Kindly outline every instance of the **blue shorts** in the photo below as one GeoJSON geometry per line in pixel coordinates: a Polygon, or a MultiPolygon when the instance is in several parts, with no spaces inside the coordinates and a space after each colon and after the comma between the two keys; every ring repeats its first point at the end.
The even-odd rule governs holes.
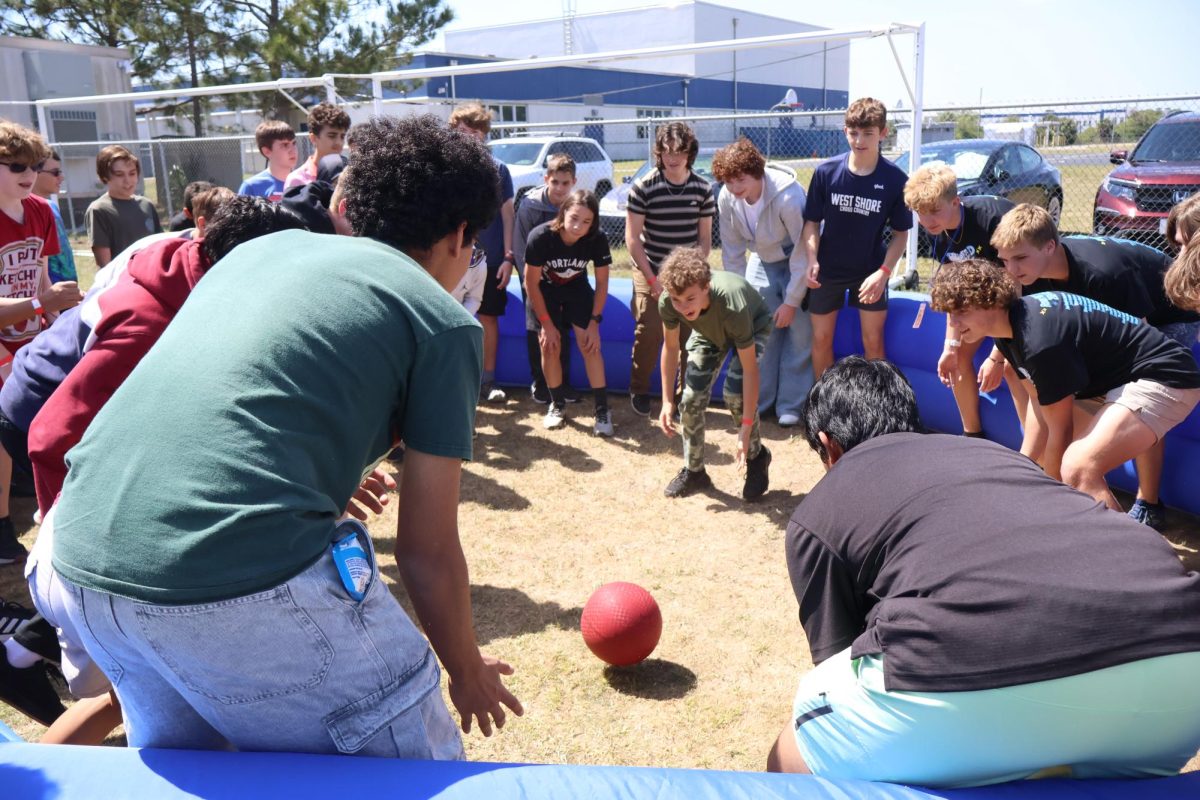
{"type": "Polygon", "coordinates": [[[1057,679],[988,690],[934,693],[885,690],[882,655],[851,659],[848,648],[819,665],[802,679],[793,707],[793,724],[799,752],[812,772],[823,777],[893,782],[945,788],[983,785],[1046,775],[1068,775],[1078,778],[1132,778],[1174,775],[1200,748],[1200,652],[1163,656],[1057,679]]]}

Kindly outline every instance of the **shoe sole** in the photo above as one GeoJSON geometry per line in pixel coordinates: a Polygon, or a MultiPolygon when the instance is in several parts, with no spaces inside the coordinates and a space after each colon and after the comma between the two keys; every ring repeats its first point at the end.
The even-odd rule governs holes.
{"type": "Polygon", "coordinates": [[[608,429],[594,429],[595,435],[605,438],[611,438],[614,434],[614,430],[610,428],[608,429]]]}
{"type": "Polygon", "coordinates": [[[649,417],[651,413],[651,409],[649,406],[646,411],[640,410],[634,403],[633,399],[631,396],[630,404],[634,412],[640,416],[649,417]]]}

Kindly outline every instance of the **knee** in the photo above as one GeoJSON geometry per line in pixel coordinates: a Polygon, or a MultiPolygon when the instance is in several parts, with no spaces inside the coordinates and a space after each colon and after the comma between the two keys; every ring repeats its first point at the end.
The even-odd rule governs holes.
{"type": "Polygon", "coordinates": [[[833,346],[834,330],[820,330],[814,329],[812,336],[812,345],[813,349],[822,350],[831,350],[833,346]]]}
{"type": "Polygon", "coordinates": [[[1081,448],[1072,445],[1064,453],[1061,466],[1062,481],[1067,485],[1078,488],[1093,483],[1100,475],[1101,467],[1081,448]]]}
{"type": "Polygon", "coordinates": [[[799,751],[793,733],[789,727],[785,727],[768,753],[766,768],[767,772],[785,773],[812,774],[799,751]]]}

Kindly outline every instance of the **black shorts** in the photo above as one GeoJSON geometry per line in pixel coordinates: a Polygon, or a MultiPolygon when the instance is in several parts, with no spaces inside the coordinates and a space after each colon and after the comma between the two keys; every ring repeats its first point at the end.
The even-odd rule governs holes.
{"type": "Polygon", "coordinates": [[[32,478],[33,473],[30,458],[28,452],[28,434],[20,428],[2,413],[0,413],[0,443],[8,453],[12,461],[14,469],[21,474],[32,478]]]}
{"type": "Polygon", "coordinates": [[[849,291],[849,305],[864,311],[886,311],[888,306],[888,291],[886,284],[880,299],[873,303],[865,304],[859,300],[859,288],[869,275],[855,281],[849,282],[822,281],[821,288],[809,288],[805,301],[810,314],[825,314],[838,311],[846,305],[846,296],[849,291]]]}
{"type": "Polygon", "coordinates": [[[477,314],[486,316],[499,317],[503,316],[507,307],[508,297],[507,288],[502,289],[497,287],[499,269],[503,261],[503,255],[493,264],[490,252],[487,264],[487,276],[485,280],[482,299],[477,314]]]}
{"type": "Polygon", "coordinates": [[[590,324],[593,311],[594,291],[586,278],[581,277],[566,284],[553,284],[543,280],[539,285],[548,313],[557,328],[562,329],[569,325],[584,329],[590,324]]]}

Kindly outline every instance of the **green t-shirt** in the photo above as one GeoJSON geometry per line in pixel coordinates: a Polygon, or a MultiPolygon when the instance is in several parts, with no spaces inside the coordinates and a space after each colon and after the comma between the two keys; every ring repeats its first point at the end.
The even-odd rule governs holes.
{"type": "Polygon", "coordinates": [[[688,321],[676,311],[666,291],[660,296],[659,305],[660,316],[666,328],[675,329],[682,323],[688,324],[694,333],[689,342],[698,334],[719,348],[741,349],[751,345],[756,335],[769,331],[772,323],[769,311],[759,292],[742,277],[732,272],[714,271],[709,285],[710,305],[694,320],[688,321]]]}
{"type": "Polygon", "coordinates": [[[164,334],[96,417],[78,446],[68,453],[69,472],[56,513],[53,565],[69,580],[84,587],[160,604],[210,602],[264,590],[296,576],[328,548],[334,526],[367,467],[384,457],[398,437],[415,451],[469,460],[482,357],[482,328],[426,271],[397,250],[372,240],[289,231],[255,239],[235,249],[202,279],[164,334]]]}

